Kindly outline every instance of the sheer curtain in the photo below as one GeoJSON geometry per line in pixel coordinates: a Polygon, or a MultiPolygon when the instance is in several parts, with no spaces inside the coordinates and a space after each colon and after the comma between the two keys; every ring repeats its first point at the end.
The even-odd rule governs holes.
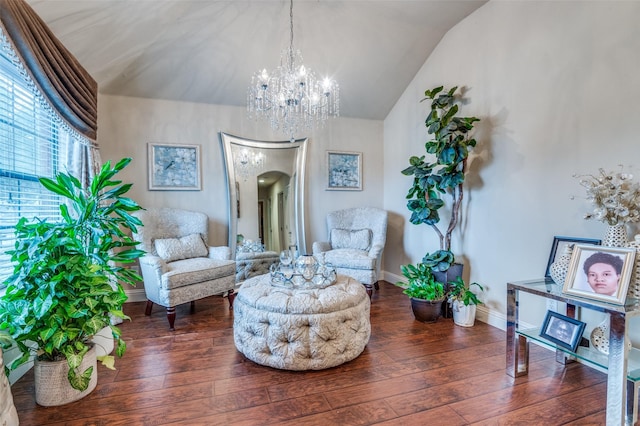
{"type": "Polygon", "coordinates": [[[42,95],[47,99],[48,103],[72,130],[66,142],[66,169],[86,185],[99,169],[101,164],[98,145],[96,144],[97,130],[97,83],[53,34],[44,22],[24,0],[0,0],[0,18],[3,29],[32,80],[42,95]]]}
{"type": "Polygon", "coordinates": [[[94,142],[77,138],[69,137],[66,148],[67,157],[66,158],[66,166],[69,173],[78,178],[84,187],[88,187],[92,179],[101,167],[101,160],[98,146],[94,142]]]}

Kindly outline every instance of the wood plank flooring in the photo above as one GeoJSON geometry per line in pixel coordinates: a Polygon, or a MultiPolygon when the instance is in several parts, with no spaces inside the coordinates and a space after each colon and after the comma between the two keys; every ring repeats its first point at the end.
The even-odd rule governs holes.
{"type": "Polygon", "coordinates": [[[144,303],[128,303],[124,310],[133,320],[120,325],[129,348],[123,358],[117,359],[115,372],[99,365],[98,385],[90,395],[79,401],[60,407],[41,407],[35,404],[32,370],[11,387],[22,425],[280,425],[499,425],[566,425],[605,424],[606,378],[604,374],[579,364],[564,367],[556,362],[551,352],[532,345],[529,376],[514,379],[505,374],[505,332],[480,322],[471,328],[455,326],[451,319],[440,319],[436,324],[424,324],[414,320],[408,298],[393,284],[381,282],[380,290],[373,293],[371,315],[372,337],[363,354],[353,361],[328,370],[303,372],[282,371],[255,364],[236,351],[233,341],[233,314],[224,298],[215,297],[196,302],[196,314],[190,315],[188,303],[177,308],[176,332],[169,332],[165,311],[155,306],[151,317],[144,317],[144,303]]]}

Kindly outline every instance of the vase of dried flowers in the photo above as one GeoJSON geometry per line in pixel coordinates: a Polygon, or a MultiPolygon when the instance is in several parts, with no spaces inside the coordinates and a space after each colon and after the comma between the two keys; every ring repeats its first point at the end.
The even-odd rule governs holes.
{"type": "Polygon", "coordinates": [[[580,184],[587,189],[587,200],[593,204],[593,210],[585,215],[585,219],[594,219],[599,220],[610,225],[624,224],[640,221],[640,185],[633,181],[633,175],[629,173],[617,172],[607,172],[600,167],[598,175],[576,175],[575,177],[580,178],[580,184]]]}
{"type": "MultiPolygon", "coordinates": [[[[603,168],[598,169],[598,174],[592,175],[574,175],[586,189],[587,200],[593,204],[593,210],[584,215],[584,219],[592,219],[599,220],[608,225],[602,244],[603,246],[618,247],[637,247],[635,242],[628,242],[627,224],[640,222],[640,185],[633,181],[633,175],[629,173],[624,173],[621,165],[619,172],[606,172],[603,168]]],[[[634,267],[633,277],[628,290],[627,297],[638,297],[640,293],[640,273],[637,273],[637,263],[634,267]]],[[[640,259],[638,252],[635,256],[640,259]]]]}
{"type": "Polygon", "coordinates": [[[596,175],[574,175],[580,179],[580,184],[586,188],[587,200],[593,204],[593,209],[584,216],[585,219],[594,219],[609,225],[603,241],[604,246],[623,247],[628,243],[627,230],[627,224],[640,221],[640,185],[633,181],[633,175],[629,173],[624,173],[621,166],[620,172],[608,172],[601,168],[596,175]]]}

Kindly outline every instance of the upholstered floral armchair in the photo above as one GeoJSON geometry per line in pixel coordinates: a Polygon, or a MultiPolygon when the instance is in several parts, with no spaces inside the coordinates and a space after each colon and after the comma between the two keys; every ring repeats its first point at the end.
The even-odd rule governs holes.
{"type": "Polygon", "coordinates": [[[228,246],[213,247],[207,246],[208,236],[208,217],[205,213],[169,208],[151,208],[134,214],[141,219],[144,226],[138,228],[138,233],[133,237],[141,243],[139,247],[148,253],[140,259],[141,269],[147,301],[145,314],[150,315],[154,303],[166,307],[170,329],[173,331],[176,315],[175,306],[191,301],[191,312],[195,310],[195,300],[214,295],[228,295],[231,307],[233,302],[236,266],[235,261],[231,260],[231,253],[228,246]]]}
{"type": "Polygon", "coordinates": [[[322,256],[325,262],[331,262],[336,269],[337,273],[349,276],[361,282],[367,288],[367,292],[371,294],[372,286],[378,287],[381,257],[385,245],[388,215],[385,210],[371,207],[358,207],[331,212],[327,216],[328,241],[314,242],[312,248],[313,254],[322,256]]]}

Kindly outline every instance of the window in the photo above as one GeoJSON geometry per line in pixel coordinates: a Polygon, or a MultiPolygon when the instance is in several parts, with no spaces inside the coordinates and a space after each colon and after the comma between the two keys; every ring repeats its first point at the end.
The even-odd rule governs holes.
{"type": "Polygon", "coordinates": [[[66,143],[70,137],[78,137],[70,134],[70,130],[45,102],[16,61],[4,39],[0,51],[0,288],[4,287],[3,282],[14,270],[6,251],[12,249],[15,241],[13,227],[21,217],[55,220],[59,218],[59,198],[45,189],[38,180],[39,177],[53,177],[63,166],[59,153],[65,152],[66,143]]]}

